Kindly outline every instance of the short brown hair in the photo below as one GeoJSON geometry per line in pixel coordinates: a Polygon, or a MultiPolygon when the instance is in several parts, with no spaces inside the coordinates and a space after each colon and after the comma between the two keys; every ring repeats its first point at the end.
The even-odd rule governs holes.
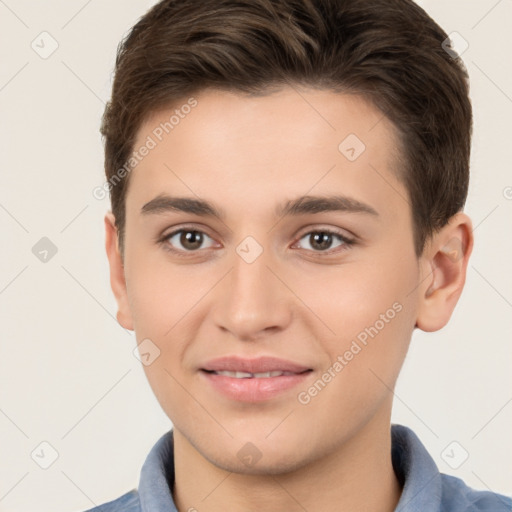
{"type": "Polygon", "coordinates": [[[276,87],[292,83],[344,92],[361,94],[393,122],[400,140],[400,167],[397,171],[408,192],[413,215],[415,252],[420,256],[427,238],[447,223],[451,216],[463,208],[468,190],[472,119],[468,75],[463,63],[453,52],[445,51],[448,36],[413,0],[162,0],[148,11],[134,26],[118,47],[112,96],[105,110],[101,130],[105,143],[105,170],[110,192],[112,211],[115,216],[121,251],[124,247],[125,201],[130,176],[112,183],[117,171],[129,160],[138,130],[150,114],[207,88],[261,95],[276,87]]]}

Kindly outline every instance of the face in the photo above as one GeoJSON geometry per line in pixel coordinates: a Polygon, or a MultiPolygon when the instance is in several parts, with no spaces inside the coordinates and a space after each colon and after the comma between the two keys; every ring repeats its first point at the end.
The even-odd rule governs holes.
{"type": "Polygon", "coordinates": [[[176,107],[153,115],[139,130],[135,149],[152,139],[155,144],[132,172],[126,200],[125,262],[126,297],[117,316],[125,327],[134,330],[148,361],[160,355],[144,368],[151,387],[177,432],[211,463],[233,472],[276,473],[298,468],[338,452],[359,434],[388,427],[392,392],[416,322],[418,303],[415,291],[421,274],[414,250],[411,210],[404,185],[397,179],[394,158],[397,143],[391,123],[360,97],[318,90],[287,88],[260,98],[207,89],[194,97],[197,103],[162,137],[162,127],[176,107]]]}

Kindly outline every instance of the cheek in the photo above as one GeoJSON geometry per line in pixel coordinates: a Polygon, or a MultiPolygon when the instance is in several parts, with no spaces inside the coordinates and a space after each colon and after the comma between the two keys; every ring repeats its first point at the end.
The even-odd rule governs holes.
{"type": "Polygon", "coordinates": [[[143,366],[147,378],[159,402],[170,416],[174,410],[186,411],[189,405],[186,400],[181,403],[183,389],[179,384],[183,382],[184,362],[187,349],[198,336],[197,332],[204,318],[203,304],[207,304],[207,296],[216,280],[211,270],[205,267],[201,270],[196,266],[170,264],[161,254],[158,258],[134,252],[131,260],[130,272],[127,278],[127,286],[134,326],[138,343],[148,338],[155,345],[159,355],[151,364],[143,366]]]}
{"type": "MultiPolygon", "coordinates": [[[[360,394],[366,387],[382,387],[379,377],[389,385],[393,385],[405,357],[415,323],[416,314],[413,290],[417,279],[417,271],[413,260],[407,265],[394,265],[381,260],[379,265],[373,264],[350,265],[338,267],[335,271],[331,270],[325,276],[317,275],[310,280],[303,280],[301,291],[302,295],[307,297],[307,304],[329,328],[331,332],[325,335],[326,331],[322,324],[315,328],[318,333],[322,333],[322,348],[328,356],[326,360],[326,369],[341,358],[343,369],[335,373],[340,386],[352,393],[360,394]]],[[[333,390],[339,387],[334,385],[333,390]]]]}
{"type": "Polygon", "coordinates": [[[150,364],[144,364],[143,369],[152,390],[162,409],[174,424],[182,415],[186,416],[195,412],[189,409],[192,405],[183,387],[184,382],[182,364],[188,341],[194,338],[193,330],[190,330],[191,310],[201,295],[200,290],[194,289],[188,276],[179,270],[171,273],[167,264],[165,268],[158,264],[149,265],[145,263],[138,266],[132,266],[134,279],[129,281],[128,291],[136,335],[138,343],[149,338],[158,355],[150,364]]]}
{"type": "Polygon", "coordinates": [[[372,262],[326,267],[320,267],[309,272],[296,275],[294,290],[330,329],[333,336],[345,338],[355,336],[362,330],[376,322],[389,311],[384,321],[397,318],[396,311],[401,306],[392,306],[397,303],[410,312],[412,305],[412,291],[417,280],[417,272],[414,266],[388,264],[382,260],[377,264],[372,262]]]}
{"type": "Polygon", "coordinates": [[[194,306],[201,294],[201,288],[210,281],[206,275],[204,280],[192,266],[171,264],[162,253],[163,249],[147,251],[140,250],[133,251],[128,265],[127,288],[135,329],[139,337],[154,337],[158,339],[164,339],[172,334],[178,327],[180,322],[194,306]]]}

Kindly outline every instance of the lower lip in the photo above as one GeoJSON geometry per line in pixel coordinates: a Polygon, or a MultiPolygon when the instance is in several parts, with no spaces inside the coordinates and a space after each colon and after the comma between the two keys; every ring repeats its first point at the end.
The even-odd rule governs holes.
{"type": "Polygon", "coordinates": [[[259,402],[268,400],[282,393],[295,387],[304,382],[312,372],[308,371],[303,373],[291,375],[263,378],[236,378],[207,372],[203,370],[200,372],[214,388],[225,396],[232,400],[247,402],[259,402]]]}

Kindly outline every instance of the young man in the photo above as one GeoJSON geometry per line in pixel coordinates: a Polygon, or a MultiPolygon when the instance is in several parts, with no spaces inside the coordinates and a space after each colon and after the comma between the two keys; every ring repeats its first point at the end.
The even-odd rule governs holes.
{"type": "Polygon", "coordinates": [[[472,118],[465,67],[446,43],[447,35],[411,0],[164,0],[151,9],[135,26],[119,48],[112,98],[103,117],[107,182],[113,209],[105,217],[107,251],[120,324],[135,332],[148,381],[174,427],[155,444],[142,469],[139,488],[93,510],[100,511],[366,511],[510,511],[512,500],[502,495],[472,490],[457,478],[442,474],[411,429],[390,424],[393,390],[415,327],[428,332],[441,329],[448,321],[462,291],[473,242],[471,221],[462,211],[467,193],[472,118]]]}

